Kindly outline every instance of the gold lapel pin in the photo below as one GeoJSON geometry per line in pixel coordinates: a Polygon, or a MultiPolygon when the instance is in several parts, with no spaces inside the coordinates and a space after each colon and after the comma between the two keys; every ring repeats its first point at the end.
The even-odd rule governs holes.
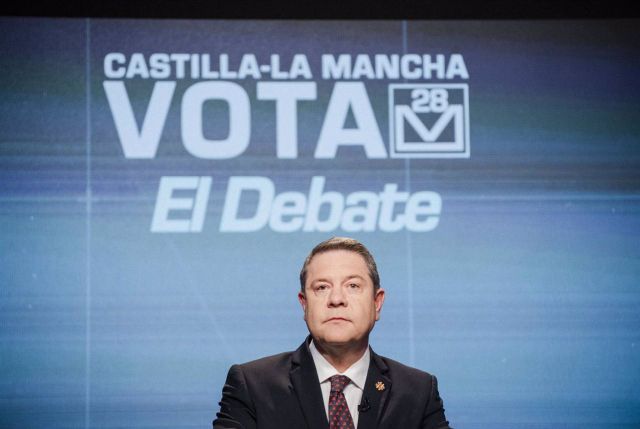
{"type": "Polygon", "coordinates": [[[379,391],[383,391],[385,388],[385,386],[383,382],[382,381],[378,381],[377,383],[376,381],[375,388],[379,391]]]}

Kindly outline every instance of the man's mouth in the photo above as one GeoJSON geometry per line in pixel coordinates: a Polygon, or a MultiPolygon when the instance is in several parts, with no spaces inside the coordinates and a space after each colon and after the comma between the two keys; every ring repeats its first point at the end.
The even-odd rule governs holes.
{"type": "Polygon", "coordinates": [[[341,317],[331,317],[333,318],[329,318],[326,322],[332,322],[343,321],[348,322],[349,320],[345,318],[341,317]]]}

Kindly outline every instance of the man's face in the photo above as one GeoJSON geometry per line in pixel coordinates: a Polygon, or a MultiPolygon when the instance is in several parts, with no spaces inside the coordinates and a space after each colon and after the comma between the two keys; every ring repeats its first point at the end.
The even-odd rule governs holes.
{"type": "Polygon", "coordinates": [[[314,339],[330,345],[367,344],[369,333],[379,318],[384,298],[384,291],[380,289],[374,293],[374,288],[364,258],[355,252],[343,250],[331,250],[315,255],[307,266],[307,275],[304,294],[299,293],[299,299],[304,311],[304,318],[314,339]]]}

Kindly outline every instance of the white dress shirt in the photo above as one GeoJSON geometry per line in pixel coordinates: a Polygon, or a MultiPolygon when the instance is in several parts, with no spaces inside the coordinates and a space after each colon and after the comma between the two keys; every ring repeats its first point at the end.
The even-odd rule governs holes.
{"type": "Polygon", "coordinates": [[[359,415],[358,406],[361,402],[370,362],[370,351],[368,347],[362,357],[346,370],[345,372],[341,373],[334,368],[321,354],[315,346],[312,340],[309,347],[316,369],[320,383],[326,413],[328,419],[328,409],[331,385],[330,378],[335,375],[345,375],[352,381],[344,388],[343,392],[355,427],[357,428],[359,415]]]}

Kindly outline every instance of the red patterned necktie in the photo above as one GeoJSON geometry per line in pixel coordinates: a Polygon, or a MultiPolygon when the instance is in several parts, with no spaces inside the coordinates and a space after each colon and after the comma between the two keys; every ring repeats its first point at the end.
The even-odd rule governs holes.
{"type": "Polygon", "coordinates": [[[331,384],[331,388],[328,407],[329,411],[329,429],[355,429],[354,425],[343,391],[344,387],[349,384],[350,380],[347,376],[341,375],[335,375],[330,378],[331,384]]]}

